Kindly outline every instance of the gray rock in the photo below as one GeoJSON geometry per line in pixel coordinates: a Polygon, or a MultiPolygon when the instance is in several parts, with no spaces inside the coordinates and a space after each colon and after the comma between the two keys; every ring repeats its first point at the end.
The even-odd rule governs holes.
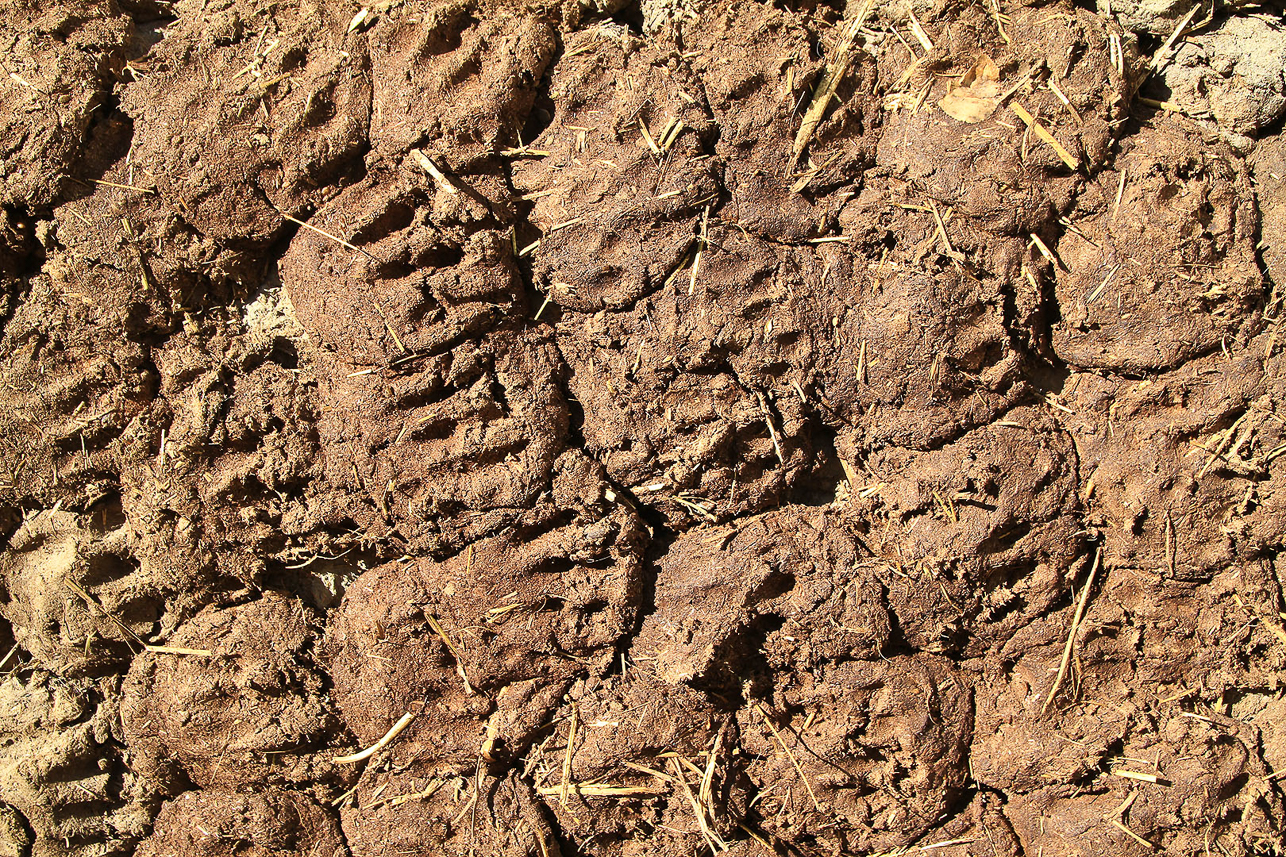
{"type": "Polygon", "coordinates": [[[1179,22],[1194,6],[1194,0],[1097,0],[1097,9],[1101,14],[1114,15],[1123,28],[1139,33],[1148,33],[1167,36],[1171,33],[1179,22]]]}
{"type": "Polygon", "coordinates": [[[1181,43],[1172,61],[1158,76],[1169,93],[1169,98],[1189,115],[1211,117],[1226,135],[1252,135],[1286,113],[1286,29],[1262,17],[1232,17],[1223,22],[1216,30],[1196,35],[1181,43]]]}

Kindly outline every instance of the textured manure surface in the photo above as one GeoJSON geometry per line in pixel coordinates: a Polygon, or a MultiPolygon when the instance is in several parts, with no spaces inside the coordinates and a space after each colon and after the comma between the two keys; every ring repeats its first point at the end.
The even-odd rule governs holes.
{"type": "Polygon", "coordinates": [[[1286,226],[1286,26],[1281,3],[1071,0],[379,0],[0,0],[0,857],[392,857],[692,857],[1282,855],[1286,815],[1286,226]]]}

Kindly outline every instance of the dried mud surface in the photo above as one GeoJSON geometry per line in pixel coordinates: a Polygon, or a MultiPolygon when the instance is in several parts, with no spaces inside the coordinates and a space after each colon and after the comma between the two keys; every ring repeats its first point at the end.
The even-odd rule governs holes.
{"type": "Polygon", "coordinates": [[[739,0],[420,0],[285,4],[258,0],[0,1],[0,697],[0,856],[207,855],[638,857],[669,855],[1283,855],[1286,847],[1286,353],[1280,289],[1286,285],[1286,31],[1281,4],[1223,3],[1212,16],[1186,0],[834,3],[739,0]]]}

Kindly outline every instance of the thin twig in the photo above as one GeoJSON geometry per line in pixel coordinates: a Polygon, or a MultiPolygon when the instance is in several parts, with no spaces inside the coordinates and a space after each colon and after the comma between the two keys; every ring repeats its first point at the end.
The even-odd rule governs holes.
{"type": "Polygon", "coordinates": [[[821,811],[821,806],[797,759],[789,749],[781,735],[762,705],[756,703],[756,707],[767,724],[769,728],[795,769],[811,798],[816,810],[821,811]]]}
{"type": "Polygon", "coordinates": [[[354,754],[336,757],[332,761],[336,764],[346,764],[359,762],[371,757],[388,745],[409,725],[416,715],[414,712],[407,712],[374,744],[367,749],[354,754]]]}
{"type": "Polygon", "coordinates": [[[1099,569],[1102,552],[1100,548],[1096,553],[1088,578],[1083,588],[1076,607],[1056,678],[1041,710],[1041,716],[1045,714],[1061,686],[1068,668],[1077,633],[1081,623],[1090,592],[1092,588],[1099,569]]]}
{"type": "Polygon", "coordinates": [[[362,254],[374,261],[379,261],[371,253],[333,234],[283,212],[279,212],[283,218],[315,233],[328,238],[346,248],[362,254]]]}

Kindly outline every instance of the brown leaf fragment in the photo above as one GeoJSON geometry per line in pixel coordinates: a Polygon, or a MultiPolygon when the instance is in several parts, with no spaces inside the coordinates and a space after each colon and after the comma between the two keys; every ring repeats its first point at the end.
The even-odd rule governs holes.
{"type": "Polygon", "coordinates": [[[999,102],[1000,89],[998,68],[990,57],[982,55],[956,86],[952,87],[939,103],[942,110],[953,118],[965,123],[976,124],[988,118],[995,110],[999,102]]]}

